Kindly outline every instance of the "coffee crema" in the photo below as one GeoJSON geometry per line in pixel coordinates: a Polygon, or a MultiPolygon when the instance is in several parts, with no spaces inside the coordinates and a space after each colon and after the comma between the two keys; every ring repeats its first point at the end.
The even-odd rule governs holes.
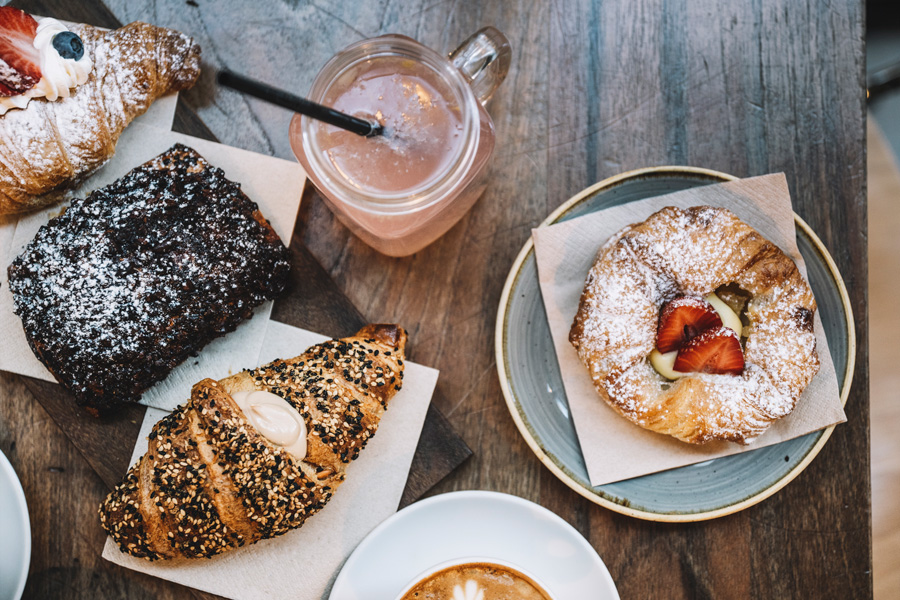
{"type": "Polygon", "coordinates": [[[552,600],[548,593],[527,576],[509,567],[497,564],[484,562],[477,562],[450,566],[430,575],[415,585],[400,600],[552,600]]]}

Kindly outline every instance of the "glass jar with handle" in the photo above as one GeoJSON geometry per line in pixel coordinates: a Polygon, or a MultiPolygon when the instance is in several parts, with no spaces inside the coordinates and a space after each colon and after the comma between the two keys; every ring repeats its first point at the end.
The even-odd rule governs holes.
{"type": "Polygon", "coordinates": [[[297,158],[334,213],[355,234],[378,251],[391,256],[404,256],[417,252],[445,233],[467,212],[484,191],[494,146],[494,125],[484,106],[506,75],[510,61],[509,41],[497,30],[489,26],[475,33],[446,58],[405,35],[386,35],[354,43],[334,56],[317,75],[308,99],[346,113],[380,123],[385,128],[382,136],[366,137],[296,114],[290,124],[290,141],[297,158]]]}

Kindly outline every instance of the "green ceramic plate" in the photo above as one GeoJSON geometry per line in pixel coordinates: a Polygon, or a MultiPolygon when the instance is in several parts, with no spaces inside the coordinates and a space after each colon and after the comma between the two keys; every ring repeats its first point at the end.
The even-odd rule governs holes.
{"type": "MultiPolygon", "coordinates": [[[[612,484],[591,487],[569,410],[539,287],[533,244],[530,239],[521,251],[508,276],[499,308],[495,341],[498,370],[507,405],[522,435],[540,460],[562,481],[589,500],[618,512],[640,518],[659,521],[699,521],[737,512],[769,497],[797,476],[823,447],[834,427],[769,447],[612,484]]],[[[837,268],[824,246],[804,221],[795,215],[798,246],[807,264],[809,280],[817,301],[841,389],[841,400],[845,404],[854,370],[855,336],[849,298],[837,268]]],[[[736,179],[724,173],[688,167],[659,167],[632,171],[607,179],[581,192],[552,213],[540,226],[545,226],[621,204],[691,188],[736,179]]]]}

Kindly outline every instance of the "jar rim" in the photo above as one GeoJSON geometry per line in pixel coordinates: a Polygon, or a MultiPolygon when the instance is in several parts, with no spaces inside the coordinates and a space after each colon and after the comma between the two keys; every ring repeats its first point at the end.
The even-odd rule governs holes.
{"type": "Polygon", "coordinates": [[[369,212],[412,212],[426,208],[443,198],[457,186],[473,164],[478,147],[480,132],[477,100],[466,79],[447,58],[408,37],[394,34],[358,41],[335,54],[318,73],[308,95],[313,102],[321,102],[335,81],[352,67],[374,57],[407,57],[422,63],[439,75],[456,95],[463,117],[463,142],[456,157],[446,168],[419,186],[397,192],[380,193],[369,190],[363,191],[349,183],[324,157],[315,134],[322,124],[308,117],[299,115],[301,139],[313,175],[322,183],[341,195],[343,200],[369,212]]]}

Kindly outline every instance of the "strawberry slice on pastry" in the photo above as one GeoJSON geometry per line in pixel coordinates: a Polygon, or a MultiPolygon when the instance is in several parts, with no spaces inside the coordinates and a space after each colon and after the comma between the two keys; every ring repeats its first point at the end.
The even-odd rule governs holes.
{"type": "Polygon", "coordinates": [[[683,373],[696,372],[714,374],[723,374],[740,375],[744,368],[744,358],[738,334],[728,327],[721,326],[714,329],[710,329],[693,338],[679,350],[674,366],[675,370],[683,373]]]}
{"type": "Polygon", "coordinates": [[[23,93],[35,86],[41,80],[40,55],[33,42],[37,31],[38,23],[32,16],[19,9],[3,5],[0,9],[0,96],[15,96],[23,93]]]}
{"type": "Polygon", "coordinates": [[[709,302],[702,298],[690,296],[681,296],[666,304],[660,316],[657,334],[657,347],[661,353],[665,353],[680,349],[685,343],[705,330],[722,326],[722,321],[717,311],[709,302]]]}

